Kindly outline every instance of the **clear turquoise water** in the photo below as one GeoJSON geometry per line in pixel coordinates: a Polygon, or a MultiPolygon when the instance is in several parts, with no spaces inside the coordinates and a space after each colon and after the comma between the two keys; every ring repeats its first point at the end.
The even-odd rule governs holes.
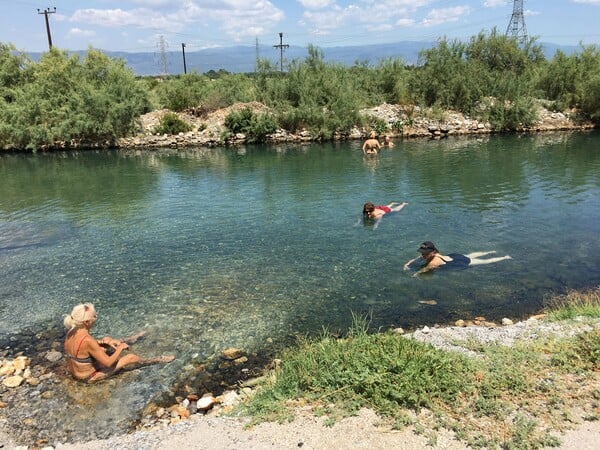
{"type": "Polygon", "coordinates": [[[142,398],[162,388],[191,361],[207,359],[230,345],[254,351],[297,334],[346,329],[353,313],[371,313],[374,327],[405,326],[440,323],[483,315],[489,319],[516,318],[538,311],[546,297],[569,289],[600,286],[600,133],[584,133],[404,141],[375,158],[363,158],[359,142],[302,146],[283,145],[153,152],[87,152],[70,154],[4,155],[0,159],[0,339],[24,329],[45,330],[62,326],[62,318],[77,302],[92,301],[100,317],[94,332],[121,336],[146,327],[150,337],[136,347],[141,354],[176,353],[178,362],[165,367],[148,368],[138,380],[119,386],[122,409],[143,403],[142,398]],[[434,241],[443,253],[493,250],[514,259],[493,264],[415,278],[401,268],[424,239],[434,241]],[[360,214],[365,200],[381,204],[393,201],[409,201],[404,211],[386,216],[377,228],[361,223],[360,214]],[[435,307],[417,303],[436,299],[435,307]]]}

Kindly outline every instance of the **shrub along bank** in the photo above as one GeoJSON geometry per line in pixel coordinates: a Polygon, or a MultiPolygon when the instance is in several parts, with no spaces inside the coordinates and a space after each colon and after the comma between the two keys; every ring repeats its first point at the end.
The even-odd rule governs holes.
{"type": "Polygon", "coordinates": [[[370,128],[381,134],[390,131],[400,134],[404,128],[412,126],[411,117],[391,124],[360,113],[361,109],[370,108],[380,104],[415,105],[423,110],[438,111],[452,110],[479,121],[489,123],[491,131],[510,131],[529,128],[538,120],[538,99],[544,99],[547,109],[557,111],[572,110],[576,120],[600,123],[600,52],[596,46],[585,47],[571,56],[558,51],[550,61],[544,58],[541,47],[532,39],[523,45],[493,30],[473,37],[468,42],[440,40],[436,47],[422,51],[417,66],[407,66],[399,59],[383,60],[374,65],[357,62],[351,67],[325,62],[323,51],[310,45],[307,58],[290,62],[283,77],[276,66],[264,60],[257,60],[255,72],[248,74],[217,73],[214,77],[195,73],[176,77],[137,79],[121,60],[110,59],[99,51],[90,49],[85,59],[54,49],[44,54],[39,62],[33,62],[9,44],[0,44],[0,148],[34,150],[56,147],[115,145],[117,139],[135,134],[138,116],[151,110],[166,109],[177,112],[190,111],[199,118],[237,103],[260,102],[269,108],[270,114],[255,116],[239,114],[228,119],[228,132],[216,139],[223,141],[240,132],[257,142],[263,141],[275,129],[283,129],[292,134],[306,132],[311,139],[323,140],[347,137],[356,128],[370,128]]]}

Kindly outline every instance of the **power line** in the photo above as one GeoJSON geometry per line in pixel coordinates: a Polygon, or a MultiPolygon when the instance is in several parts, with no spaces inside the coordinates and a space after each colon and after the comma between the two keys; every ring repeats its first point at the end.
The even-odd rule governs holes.
{"type": "Polygon", "coordinates": [[[187,74],[187,68],[186,64],[185,49],[186,45],[187,44],[183,43],[180,45],[182,46],[183,64],[184,74],[187,74]]]}
{"type": "Polygon", "coordinates": [[[167,49],[168,45],[163,36],[161,35],[157,44],[159,53],[159,66],[162,71],[162,75],[168,75],[168,62],[167,49]]]}
{"type": "Polygon", "coordinates": [[[280,70],[283,75],[283,55],[284,49],[290,48],[288,44],[283,44],[283,34],[281,31],[279,34],[280,40],[280,44],[272,46],[275,48],[279,48],[280,50],[280,70]]]}
{"type": "Polygon", "coordinates": [[[38,8],[38,10],[37,8],[38,14],[43,14],[45,17],[45,21],[47,33],[49,48],[50,50],[52,47],[52,41],[49,23],[48,15],[54,13],[56,13],[56,7],[54,7],[52,11],[50,8],[46,8],[46,9],[42,11],[38,8]]]}
{"type": "Polygon", "coordinates": [[[524,17],[523,10],[523,4],[524,0],[514,0],[513,6],[513,10],[511,18],[506,31],[506,35],[512,37],[521,42],[525,42],[527,39],[527,34],[524,17]]]}

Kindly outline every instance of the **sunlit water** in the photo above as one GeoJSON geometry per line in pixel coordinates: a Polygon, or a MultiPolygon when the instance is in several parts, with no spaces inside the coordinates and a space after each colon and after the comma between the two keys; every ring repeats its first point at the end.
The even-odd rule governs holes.
{"type": "Polygon", "coordinates": [[[600,134],[594,133],[404,141],[377,157],[363,158],[359,142],[337,144],[204,149],[139,153],[91,152],[71,154],[5,155],[0,158],[0,340],[22,330],[42,331],[62,327],[62,317],[78,302],[92,301],[100,316],[94,334],[122,336],[145,327],[149,337],[135,346],[142,355],[174,353],[178,359],[169,366],[145,368],[141,373],[113,382],[109,397],[119,399],[96,405],[91,418],[72,419],[71,428],[97,426],[135,414],[154,393],[164,390],[191,361],[202,361],[231,346],[254,352],[298,334],[347,329],[354,313],[371,315],[373,327],[412,326],[483,316],[495,321],[504,317],[519,318],[539,310],[551,294],[600,285],[600,134]],[[493,250],[514,259],[458,271],[442,271],[417,279],[401,268],[424,240],[434,241],[443,254],[493,250]],[[385,216],[378,227],[361,223],[360,214],[365,200],[381,204],[396,201],[410,202],[403,211],[385,216]],[[435,300],[437,305],[422,305],[421,300],[435,300]]]}

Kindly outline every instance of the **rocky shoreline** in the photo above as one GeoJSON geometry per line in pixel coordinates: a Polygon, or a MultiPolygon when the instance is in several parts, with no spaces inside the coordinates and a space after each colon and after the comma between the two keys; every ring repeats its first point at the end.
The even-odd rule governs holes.
{"type": "MultiPolygon", "coordinates": [[[[28,355],[20,352],[9,357],[5,349],[0,370],[0,443],[5,448],[76,448],[83,445],[81,437],[55,434],[53,439],[48,431],[57,428],[56,417],[48,413],[55,408],[60,409],[60,404],[85,395],[90,386],[69,381],[65,371],[61,352],[56,348],[50,348],[41,352],[28,355]]],[[[262,381],[263,372],[250,370],[249,365],[260,366],[256,362],[250,361],[241,349],[231,349],[224,351],[215,363],[221,371],[234,368],[234,378],[245,374],[245,382],[232,382],[218,396],[211,392],[185,394],[185,389],[171,404],[150,402],[141,414],[140,420],[130,426],[129,433],[113,435],[109,430],[107,436],[102,437],[89,434],[86,440],[95,440],[94,448],[171,448],[162,441],[174,438],[180,424],[189,422],[202,429],[209,422],[211,428],[232,426],[231,418],[226,417],[234,407],[245,398],[253,395],[254,390],[262,381]]],[[[460,343],[492,343],[505,346],[513,346],[518,342],[542,339],[548,336],[566,337],[600,328],[600,320],[590,321],[548,322],[541,316],[533,316],[527,320],[513,324],[509,319],[504,319],[501,325],[478,318],[470,322],[458,321],[452,326],[421,327],[410,333],[405,333],[400,328],[393,331],[403,334],[408,338],[430,343],[440,349],[463,352],[472,357],[479,357],[474,352],[463,347],[460,343]]],[[[252,432],[243,430],[248,418],[238,418],[234,427],[237,431],[228,434],[223,446],[209,446],[197,448],[237,448],[235,444],[241,437],[252,432]]],[[[323,426],[324,442],[331,443],[323,426]]],[[[183,427],[189,430],[193,426],[188,424],[183,427]]],[[[268,448],[263,445],[249,448],[268,448]]],[[[585,405],[581,405],[582,411],[586,410],[585,405]]],[[[273,428],[275,424],[265,427],[273,428]]]]}
{"type": "MultiPolygon", "coordinates": [[[[264,113],[270,110],[264,105],[257,102],[239,103],[206,115],[197,116],[192,111],[177,113],[178,117],[191,126],[192,130],[178,135],[156,134],[154,131],[163,115],[172,112],[168,110],[153,111],[140,117],[140,128],[137,135],[120,139],[117,143],[118,148],[126,149],[149,148],[212,147],[223,145],[235,145],[246,144],[247,138],[242,134],[236,134],[223,141],[225,129],[224,120],[230,112],[248,108],[257,113],[264,113]]],[[[494,134],[491,123],[474,119],[454,111],[446,111],[442,113],[435,113],[430,109],[423,109],[417,106],[383,104],[376,107],[364,109],[359,112],[364,116],[372,118],[386,125],[388,130],[385,134],[395,138],[441,138],[449,136],[494,134]]],[[[578,121],[576,111],[554,112],[540,106],[538,112],[539,121],[531,128],[522,128],[521,132],[568,131],[581,131],[595,129],[594,123],[578,121]]],[[[294,133],[280,129],[266,138],[268,143],[292,143],[313,142],[317,140],[307,129],[294,133]]],[[[371,127],[353,128],[348,134],[336,134],[333,140],[361,140],[369,136],[374,131],[371,127]]]]}
{"type": "MultiPolygon", "coordinates": [[[[120,138],[115,141],[104,141],[100,142],[84,141],[59,142],[41,147],[40,151],[59,151],[114,148],[133,151],[147,149],[213,148],[219,146],[235,146],[248,144],[248,137],[241,133],[231,135],[223,123],[230,112],[248,108],[255,113],[268,113],[270,108],[259,102],[240,103],[206,114],[201,114],[193,108],[183,112],[176,112],[166,109],[152,111],[139,117],[137,130],[133,136],[120,138]],[[156,133],[156,129],[162,117],[167,114],[174,114],[191,127],[191,131],[173,135],[156,133]]],[[[333,141],[365,140],[374,133],[381,141],[385,135],[396,139],[439,139],[454,136],[477,136],[499,134],[489,122],[473,118],[456,111],[439,111],[414,105],[385,104],[361,110],[360,114],[374,123],[370,126],[355,127],[348,132],[334,134],[333,141]]],[[[576,110],[559,112],[549,110],[540,104],[537,111],[538,121],[532,126],[519,128],[516,133],[531,133],[567,131],[588,131],[598,128],[594,123],[580,120],[576,110]]],[[[317,142],[323,142],[321,138],[304,129],[292,132],[281,128],[266,137],[265,142],[271,144],[299,144],[317,142]]],[[[23,150],[8,147],[1,149],[7,152],[19,152],[23,150]]]]}

